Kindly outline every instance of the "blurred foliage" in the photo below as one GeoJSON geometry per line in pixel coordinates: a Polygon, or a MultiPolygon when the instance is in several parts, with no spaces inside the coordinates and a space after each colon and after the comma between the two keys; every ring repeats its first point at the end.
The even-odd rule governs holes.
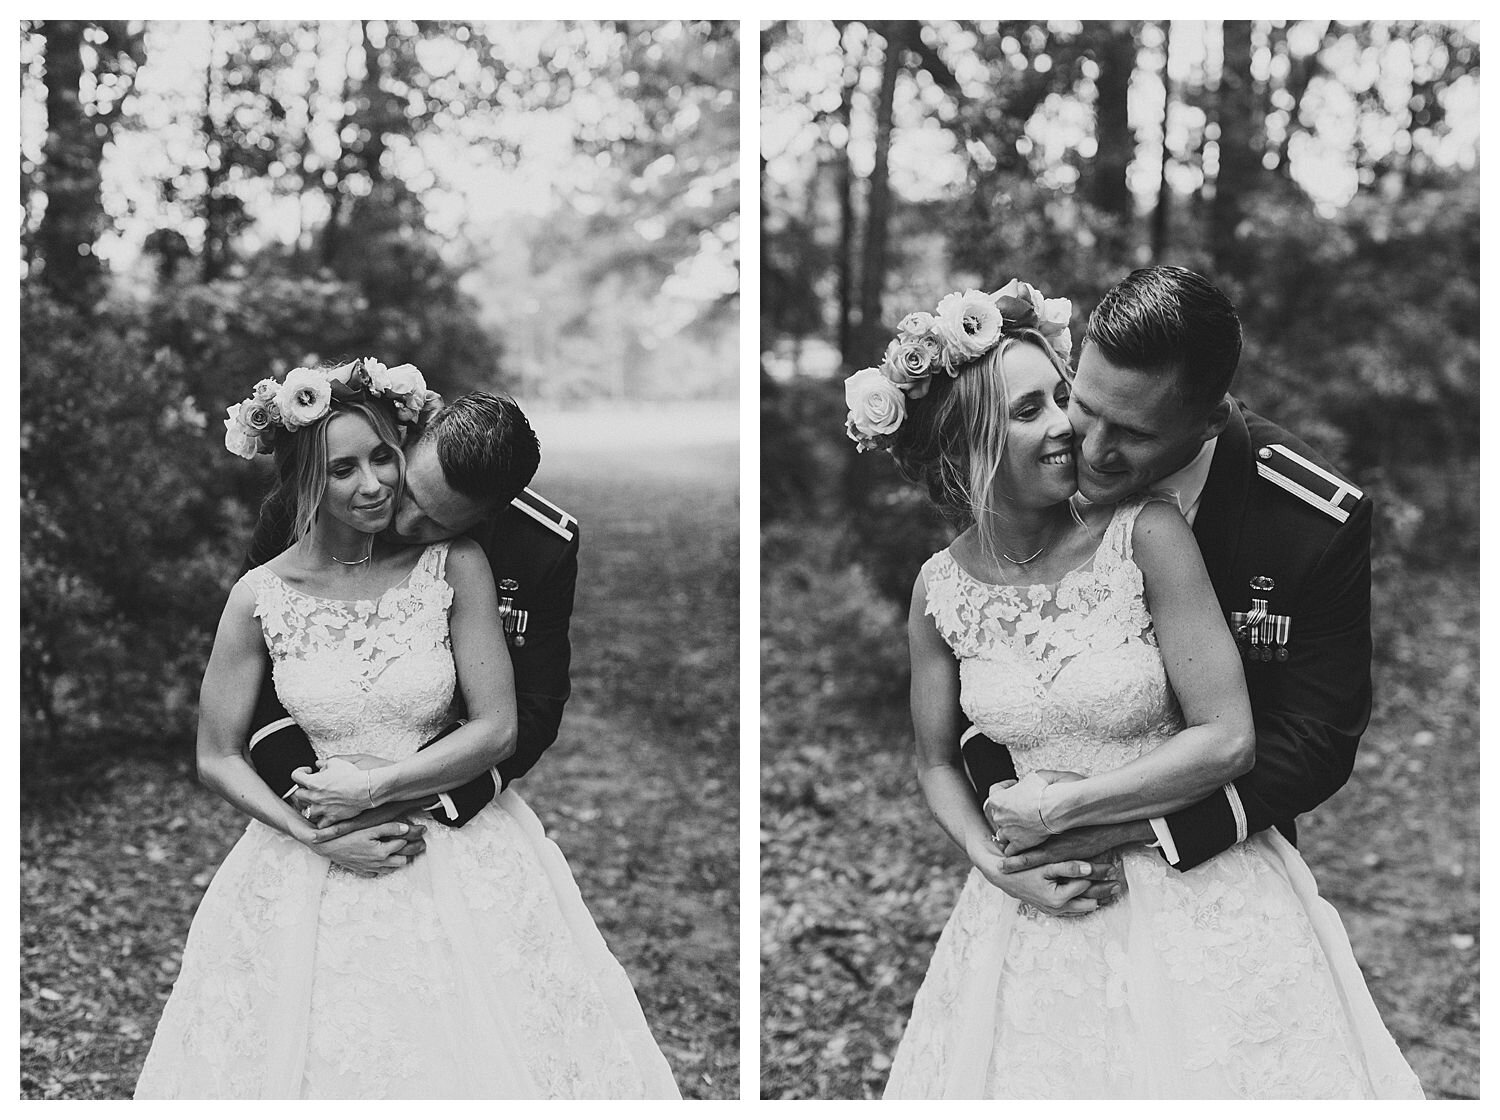
{"type": "Polygon", "coordinates": [[[73,769],[86,757],[98,759],[126,746],[180,745],[193,723],[196,688],[211,635],[204,623],[215,615],[234,563],[232,545],[245,511],[229,498],[233,478],[188,393],[182,361],[171,350],[154,348],[138,318],[107,313],[86,317],[39,294],[24,293],[21,306],[21,392],[26,403],[21,422],[21,601],[23,778],[73,769]]]}
{"type": "MultiPolygon", "coordinates": [[[[1477,470],[1479,397],[1479,184],[1477,166],[1454,142],[1477,112],[1478,45],[1463,26],[1420,23],[1257,23],[1252,38],[1259,75],[1244,123],[1261,163],[1235,181],[1234,251],[1215,241],[1214,208],[1229,184],[1217,182],[1216,71],[1206,58],[1174,65],[1170,89],[1160,85],[1167,29],[1150,21],[931,21],[920,24],[921,41],[957,75],[955,87],[926,78],[923,59],[909,55],[893,94],[890,162],[899,200],[891,219],[882,332],[909,309],[930,308],[945,291],[1025,277],[1074,302],[1076,340],[1091,306],[1129,270],[1155,260],[1189,266],[1211,276],[1235,301],[1245,325],[1246,346],[1234,392],[1318,447],[1377,499],[1377,554],[1424,561],[1478,554],[1478,505],[1469,477],[1477,470]],[[1120,57],[1133,60],[1131,119],[1123,140],[1133,152],[1134,205],[1121,214],[1106,208],[1100,152],[1120,145],[1095,103],[1120,57]],[[1340,175],[1300,167],[1297,155],[1353,128],[1343,155],[1350,188],[1341,202],[1326,193],[1340,175]],[[1149,182],[1158,163],[1166,185],[1149,182]]],[[[879,359],[878,346],[844,350],[837,323],[861,310],[848,302],[848,273],[861,265],[843,244],[866,233],[861,202],[877,172],[880,24],[807,21],[777,24],[767,34],[762,346],[767,362],[761,420],[766,523],[815,515],[843,530],[834,562],[859,561],[883,593],[904,601],[918,564],[950,534],[882,455],[857,456],[843,436],[839,378],[879,359]],[[842,177],[853,176],[852,207],[841,201],[842,177]]]]}

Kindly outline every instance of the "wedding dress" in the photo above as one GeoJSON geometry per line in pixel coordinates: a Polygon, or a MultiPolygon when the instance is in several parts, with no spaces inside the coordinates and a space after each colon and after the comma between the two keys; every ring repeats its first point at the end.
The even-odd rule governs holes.
{"type": "MultiPolygon", "coordinates": [[[[625,975],[593,923],[561,853],[519,796],[509,789],[462,828],[427,827],[426,850],[406,867],[373,879],[345,870],[258,821],[251,822],[216,874],[193,920],[181,968],[136,1089],[136,1098],[678,1098],[678,1091],[625,975]]],[[[307,732],[319,756],[360,752],[397,760],[408,756],[440,729],[456,684],[446,616],[454,594],[444,579],[447,544],[430,546],[406,579],[373,602],[315,598],[292,588],[263,566],[246,574],[273,662],[275,686],[286,708],[307,732]]]]}
{"type": "MultiPolygon", "coordinates": [[[[891,1070],[886,1098],[1419,1098],[1420,1085],[1378,1017],[1335,909],[1319,896],[1311,873],[1293,846],[1270,828],[1189,871],[1177,872],[1153,848],[1130,848],[1122,857],[1127,890],[1122,899],[1082,916],[1052,917],[1009,897],[972,870],[937,945],[891,1070]]],[[[1019,775],[1039,768],[1090,773],[1116,768],[1147,752],[1183,726],[1167,680],[1130,545],[1138,501],[1117,508],[1090,563],[1053,585],[1005,586],[979,582],[942,550],[923,565],[928,612],[959,660],[962,709],[985,735],[1010,747],[1019,775]]]]}

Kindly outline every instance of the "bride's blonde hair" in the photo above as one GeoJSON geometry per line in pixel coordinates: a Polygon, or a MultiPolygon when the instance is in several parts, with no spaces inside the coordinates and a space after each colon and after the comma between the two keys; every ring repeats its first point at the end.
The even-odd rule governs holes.
{"type": "Polygon", "coordinates": [[[360,416],[382,441],[394,450],[398,466],[397,505],[404,489],[405,461],[394,408],[383,400],[367,398],[351,400],[334,400],[328,412],[315,422],[291,432],[277,432],[275,446],[276,484],[265,500],[266,507],[287,509],[291,516],[289,543],[296,541],[312,529],[319,505],[327,488],[327,426],[336,417],[348,414],[360,416]]]}
{"type": "Polygon", "coordinates": [[[929,497],[957,530],[973,524],[985,555],[999,557],[1000,545],[993,533],[991,498],[1004,453],[1009,406],[1003,356],[1019,343],[1037,346],[1066,380],[1072,376],[1069,367],[1037,329],[1023,329],[1006,333],[1000,344],[978,359],[955,368],[952,376],[934,373],[928,394],[908,403],[907,415],[890,450],[905,477],[925,488],[929,497]]]}

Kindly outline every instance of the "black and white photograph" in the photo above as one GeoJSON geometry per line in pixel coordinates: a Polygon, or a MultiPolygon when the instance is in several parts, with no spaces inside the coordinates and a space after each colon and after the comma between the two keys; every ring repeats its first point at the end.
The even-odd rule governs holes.
{"type": "Polygon", "coordinates": [[[1412,21],[801,21],[761,25],[761,827],[760,1094],[763,1099],[1462,1099],[1479,1097],[1479,24],[1412,21]]]}
{"type": "Polygon", "coordinates": [[[736,1099],[740,1094],[739,222],[740,32],[735,21],[20,21],[20,1095],[22,1099],[736,1099]]]}

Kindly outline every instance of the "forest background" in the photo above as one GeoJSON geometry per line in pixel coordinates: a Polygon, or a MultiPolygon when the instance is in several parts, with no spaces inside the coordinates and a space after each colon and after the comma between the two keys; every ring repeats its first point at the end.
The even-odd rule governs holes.
{"type": "Polygon", "coordinates": [[[842,377],[879,361],[900,317],[967,286],[994,290],[1016,276],[1073,301],[1075,340],[1099,296],[1134,267],[1179,263],[1209,275],[1237,304],[1247,335],[1235,395],[1317,446],[1374,497],[1375,711],[1350,785],[1304,820],[1302,846],[1326,896],[1338,904],[1383,1014],[1433,1097],[1478,1095],[1478,828],[1479,34],[1476,23],[1294,21],[803,21],[765,24],[762,41],[762,1096],[878,1096],[919,980],[967,866],[931,820],[915,783],[906,708],[905,605],[917,567],[952,535],[884,454],[857,455],[843,432],[842,377]]]}
{"type": "Polygon", "coordinates": [[[571,704],[537,809],[569,854],[607,844],[613,856],[584,861],[578,875],[611,944],[641,988],[648,1012],[688,1096],[733,1096],[737,1074],[737,964],[737,652],[732,641],[737,563],[734,415],[738,396],[739,40],[735,22],[133,21],[20,20],[20,560],[22,867],[22,1096],[127,1096],[175,970],[195,902],[242,821],[190,780],[197,691],[219,610],[240,568],[271,466],[226,454],[222,417],[258,380],[300,365],[365,356],[415,364],[448,399],[476,387],[511,391],[539,422],[544,452],[539,488],[585,523],[571,704]],[[596,803],[615,764],[665,776],[657,796],[628,827],[596,803]],[[638,674],[662,680],[689,663],[697,685],[660,704],[638,674]],[[569,416],[595,431],[600,409],[617,417],[609,439],[570,444],[569,416]],[[670,602],[655,596],[636,565],[676,575],[670,602]],[[698,439],[644,440],[652,425],[686,428],[698,439]],[[689,836],[697,858],[677,861],[650,845],[684,846],[689,836]],[[574,728],[591,749],[566,750],[574,728]],[[655,660],[632,653],[649,636],[655,660]]]}

